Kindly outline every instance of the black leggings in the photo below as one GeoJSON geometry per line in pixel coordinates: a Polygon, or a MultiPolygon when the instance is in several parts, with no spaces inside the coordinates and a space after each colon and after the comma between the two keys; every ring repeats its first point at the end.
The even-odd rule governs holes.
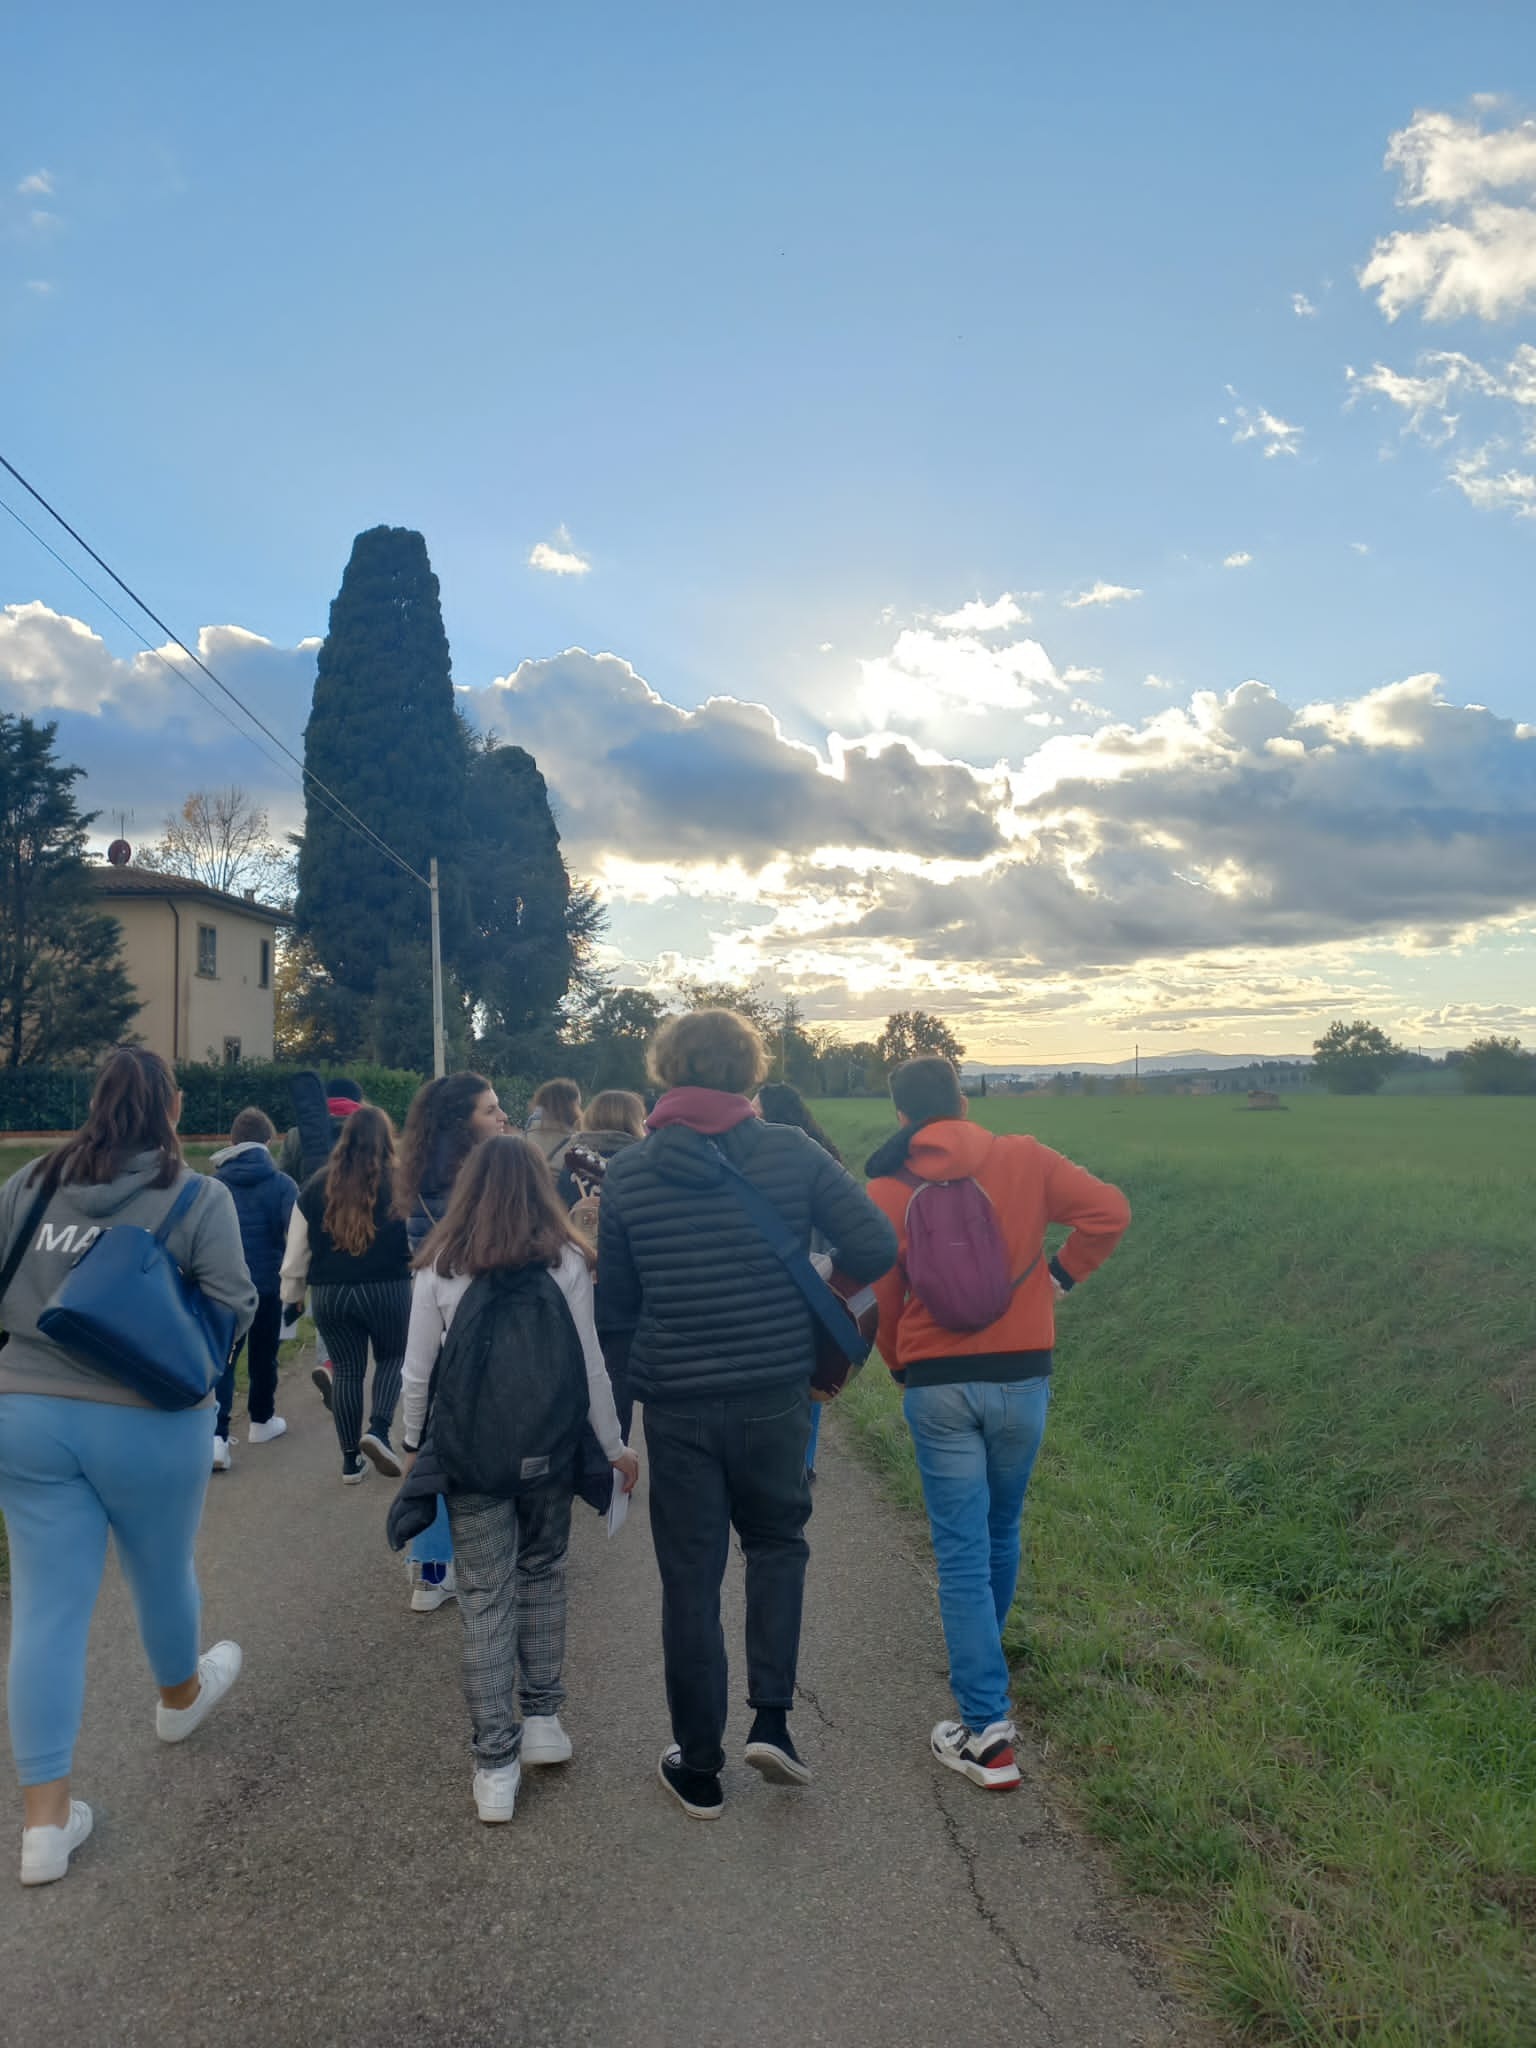
{"type": "Polygon", "coordinates": [[[369,1429],[387,1439],[399,1399],[410,1312],[411,1284],[409,1277],[349,1285],[317,1286],[312,1289],[312,1311],[321,1342],[334,1367],[334,1424],[343,1454],[356,1454],[361,1436],[369,1345],[371,1340],[375,1361],[369,1429]]]}

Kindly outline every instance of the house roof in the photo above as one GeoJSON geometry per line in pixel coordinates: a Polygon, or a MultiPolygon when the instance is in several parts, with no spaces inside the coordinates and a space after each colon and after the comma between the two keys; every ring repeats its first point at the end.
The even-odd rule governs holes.
{"type": "Polygon", "coordinates": [[[94,867],[89,871],[98,893],[109,898],[153,898],[194,902],[278,926],[293,925],[293,913],[239,895],[219,890],[191,878],[129,866],[110,866],[94,867]]]}

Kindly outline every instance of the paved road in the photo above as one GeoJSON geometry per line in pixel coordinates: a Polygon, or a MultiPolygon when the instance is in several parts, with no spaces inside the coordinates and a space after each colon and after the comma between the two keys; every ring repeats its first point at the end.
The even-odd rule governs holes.
{"type": "MultiPolygon", "coordinates": [[[[821,2048],[1169,2048],[1197,2037],[1120,1921],[1085,1851],[1058,1824],[1030,1766],[1021,1793],[989,1797],[930,1763],[925,1732],[948,1702],[932,1587],[919,1535],[829,1432],[817,1496],[797,1737],[819,1775],[808,1793],[770,1789],[738,1763],[728,1768],[726,1816],[709,1827],[685,1819],[654,1781],[665,1725],[658,1638],[659,1593],[643,1514],[612,1541],[581,1506],[572,1559],[568,1721],[577,1757],[564,1771],[529,1774],[513,1825],[487,1829],[474,1820],[453,1606],[427,1618],[409,1613],[404,1568],[384,1547],[385,1482],[342,1489],[329,1425],[303,1375],[284,1381],[290,1435],[271,1447],[238,1446],[234,1471],[212,1482],[201,1552],[209,1631],[243,1641],[246,1673],[230,1703],[183,1749],[155,1741],[149,1688],[123,1589],[112,1567],[96,1627],[76,1790],[96,1806],[96,1832],[64,1884],[28,1893],[0,1873],[0,2039],[19,2048],[288,2048],[397,2048],[821,2048]]],[[[738,1644],[740,1568],[727,1585],[738,1644]]]]}

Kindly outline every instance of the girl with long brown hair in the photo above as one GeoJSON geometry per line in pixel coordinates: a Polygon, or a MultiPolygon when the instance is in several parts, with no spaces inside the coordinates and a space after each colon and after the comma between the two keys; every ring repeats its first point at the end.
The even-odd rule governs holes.
{"type": "Polygon", "coordinates": [[[403,1467],[389,1437],[399,1396],[411,1296],[409,1248],[405,1223],[395,1213],[396,1150],[393,1125],[384,1111],[366,1104],[348,1118],[326,1165],[303,1186],[293,1212],[281,1276],[282,1301],[301,1305],[309,1288],[319,1337],[335,1373],[333,1418],[342,1455],[343,1483],[361,1483],[369,1462],[387,1477],[398,1477],[403,1467]],[[375,1357],[368,1430],[362,1428],[370,1343],[375,1357]]]}
{"type": "MultiPolygon", "coordinates": [[[[572,1755],[572,1743],[559,1721],[566,1617],[565,1570],[575,1473],[570,1482],[507,1498],[475,1494],[448,1494],[464,1641],[464,1686],[477,1764],[472,1789],[481,1821],[502,1823],[512,1818],[522,1767],[562,1763],[572,1755]]],[[[413,1458],[426,1423],[431,1374],[456,1312],[476,1277],[535,1264],[547,1269],[565,1298],[586,1362],[590,1425],[627,1491],[638,1477],[638,1460],[625,1446],[594,1325],[590,1248],[573,1228],[543,1156],[521,1135],[492,1138],[475,1149],[461,1170],[447,1214],[419,1253],[404,1373],[403,1441],[407,1460],[413,1458]]]]}
{"type": "MultiPolygon", "coordinates": [[[[0,1502],[9,1535],[11,1572],[10,1730],[23,1799],[21,1882],[32,1885],[60,1880],[93,1825],[90,1807],[70,1797],[72,1755],[83,1709],[88,1634],[111,1534],[134,1600],[142,1641],[161,1696],[156,1730],[163,1741],[180,1742],[200,1725],[239,1676],[242,1652],[227,1641],[200,1655],[200,1597],[194,1566],[195,1540],[212,1465],[213,1389],[198,1407],[169,1411],[155,1408],[124,1383],[81,1362],[42,1334],[36,1321],[75,1259],[106,1229],[120,1224],[158,1230],[195,1175],[185,1164],[176,1131],[182,1100],[166,1061],[140,1046],[122,1046],[106,1056],[83,1128],[45,1158],[23,1168],[0,1189],[0,1268],[15,1268],[4,1294],[5,1349],[0,1354],[0,1502]]],[[[236,1311],[237,1331],[248,1328],[256,1305],[231,1194],[214,1180],[206,1182],[166,1237],[169,1253],[207,1296],[236,1311]]]]}
{"type": "MultiPolygon", "coordinates": [[[[463,1071],[425,1083],[413,1099],[402,1134],[400,1171],[396,1179],[395,1213],[405,1220],[413,1259],[435,1227],[444,1219],[459,1172],[476,1146],[507,1130],[507,1120],[494,1087],[478,1073],[463,1071]]],[[[445,1503],[440,1498],[434,1523],[410,1544],[411,1610],[420,1613],[434,1612],[457,1594],[451,1535],[445,1503]]]]}

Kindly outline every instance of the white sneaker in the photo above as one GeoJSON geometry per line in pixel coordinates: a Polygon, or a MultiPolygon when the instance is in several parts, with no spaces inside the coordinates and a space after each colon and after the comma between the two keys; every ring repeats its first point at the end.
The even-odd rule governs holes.
{"type": "Polygon", "coordinates": [[[453,1565],[448,1561],[443,1579],[439,1582],[429,1582],[421,1576],[421,1566],[413,1562],[411,1568],[413,1590],[410,1603],[412,1611],[423,1613],[434,1612],[447,1602],[456,1598],[457,1589],[453,1565]]]}
{"type": "Polygon", "coordinates": [[[522,1762],[531,1767],[560,1764],[569,1760],[573,1753],[572,1741],[556,1716],[539,1717],[531,1716],[525,1719],[520,1753],[522,1762]]]}
{"type": "Polygon", "coordinates": [[[251,1423],[248,1433],[248,1441],[252,1444],[261,1444],[269,1442],[286,1434],[288,1426],[284,1418],[274,1415],[269,1421],[262,1423],[251,1423]]]}
{"type": "Polygon", "coordinates": [[[932,1731],[930,1745],[935,1759],[986,1789],[1004,1791],[1016,1789],[1022,1780],[1013,1749],[1018,1734],[1010,1720],[995,1722],[977,1734],[958,1721],[939,1722],[932,1731]]]}
{"type": "Polygon", "coordinates": [[[65,1825],[23,1828],[20,1879],[24,1886],[41,1885],[61,1880],[67,1873],[71,1856],[91,1835],[93,1824],[92,1810],[88,1804],[74,1799],[71,1803],[69,1820],[65,1825]]]}
{"type": "Polygon", "coordinates": [[[230,1440],[224,1437],[215,1436],[213,1443],[212,1470],[216,1472],[231,1470],[232,1462],[230,1440]]]}
{"type": "Polygon", "coordinates": [[[157,1732],[162,1742],[173,1743],[184,1741],[207,1719],[238,1679],[243,1665],[243,1654],[238,1644],[222,1640],[201,1656],[198,1668],[200,1691],[190,1706],[184,1709],[171,1709],[160,1703],[156,1715],[157,1732]]]}
{"type": "Polygon", "coordinates": [[[509,1822],[513,1817],[521,1776],[521,1765],[515,1761],[510,1765],[491,1770],[476,1769],[473,1781],[473,1791],[479,1819],[488,1824],[509,1822]]]}

